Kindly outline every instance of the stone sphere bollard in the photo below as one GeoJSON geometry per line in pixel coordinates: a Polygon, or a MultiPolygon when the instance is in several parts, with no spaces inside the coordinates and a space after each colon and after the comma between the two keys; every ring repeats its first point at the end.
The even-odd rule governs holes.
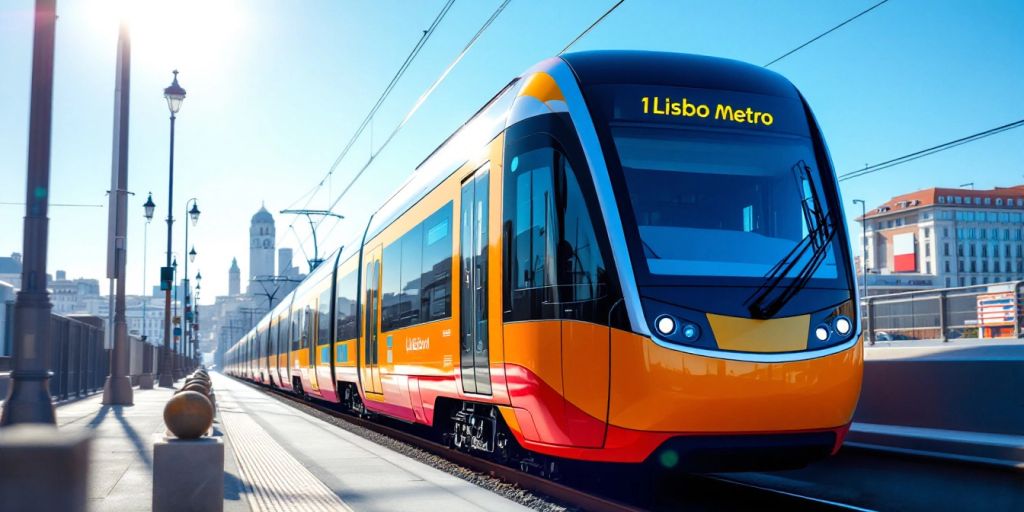
{"type": "Polygon", "coordinates": [[[207,385],[201,382],[195,381],[186,384],[181,390],[198,392],[207,397],[211,392],[211,388],[207,385]]]}
{"type": "Polygon", "coordinates": [[[165,424],[174,435],[181,439],[197,439],[206,433],[211,427],[213,420],[213,407],[210,401],[202,394],[194,391],[186,390],[173,396],[165,406],[163,415],[165,424]]]}

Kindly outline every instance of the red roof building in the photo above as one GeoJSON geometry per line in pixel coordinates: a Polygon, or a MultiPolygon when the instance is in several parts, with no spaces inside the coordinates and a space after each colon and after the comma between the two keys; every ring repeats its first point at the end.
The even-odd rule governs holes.
{"type": "Polygon", "coordinates": [[[991,190],[972,190],[948,188],[931,188],[897,196],[856,218],[862,224],[866,245],[869,294],[930,288],[966,286],[1021,280],[1024,276],[1024,241],[1021,236],[1024,225],[1024,184],[1012,187],[997,187],[991,190]]]}

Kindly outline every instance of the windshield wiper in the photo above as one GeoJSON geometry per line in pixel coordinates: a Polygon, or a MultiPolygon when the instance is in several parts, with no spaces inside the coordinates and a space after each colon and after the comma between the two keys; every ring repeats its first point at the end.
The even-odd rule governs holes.
{"type": "Polygon", "coordinates": [[[641,238],[641,243],[642,241],[643,246],[650,254],[652,256],[656,259],[661,259],[661,258],[653,249],[648,243],[641,238]]]}
{"type": "Polygon", "coordinates": [[[835,225],[831,215],[827,214],[812,177],[811,168],[802,159],[792,167],[797,180],[797,184],[802,194],[801,206],[808,233],[778,262],[766,273],[764,283],[744,302],[753,318],[766,319],[772,317],[805,286],[826,258],[829,245],[835,234],[835,225]],[[783,280],[793,272],[809,252],[806,264],[802,266],[788,285],[782,286],[783,280]]]}

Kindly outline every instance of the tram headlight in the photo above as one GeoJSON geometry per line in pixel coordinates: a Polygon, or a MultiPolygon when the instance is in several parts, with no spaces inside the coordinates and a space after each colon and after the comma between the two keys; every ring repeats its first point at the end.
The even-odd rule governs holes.
{"type": "Polygon", "coordinates": [[[675,319],[668,315],[663,315],[656,319],[655,325],[660,334],[665,336],[669,336],[675,333],[677,327],[675,319]]]}
{"type": "Polygon", "coordinates": [[[828,340],[830,333],[828,327],[823,324],[816,327],[814,331],[814,335],[817,340],[821,342],[824,342],[828,340]]]}
{"type": "Polygon", "coordinates": [[[848,335],[852,330],[852,323],[850,319],[845,316],[839,316],[833,320],[832,326],[836,333],[844,337],[848,335]]]}

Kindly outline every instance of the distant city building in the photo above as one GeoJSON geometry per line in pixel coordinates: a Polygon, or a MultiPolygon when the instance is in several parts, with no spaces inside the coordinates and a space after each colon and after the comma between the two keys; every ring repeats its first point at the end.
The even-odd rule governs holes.
{"type": "Polygon", "coordinates": [[[9,257],[0,257],[0,280],[12,285],[16,289],[20,289],[21,283],[22,261],[22,254],[15,252],[9,257]]]}
{"type": "Polygon", "coordinates": [[[278,275],[280,276],[291,277],[298,276],[300,272],[299,268],[292,265],[293,255],[293,250],[290,248],[282,248],[278,250],[278,275]]]}
{"type": "Polygon", "coordinates": [[[988,190],[971,190],[947,188],[931,188],[897,196],[866,213],[866,217],[856,219],[861,223],[866,241],[867,286],[870,295],[900,291],[988,284],[1024,279],[1024,185],[988,190]]]}
{"type": "Polygon", "coordinates": [[[264,276],[273,276],[275,269],[275,260],[276,232],[274,218],[262,205],[260,210],[252,216],[250,228],[250,253],[248,294],[258,291],[254,282],[254,278],[264,276]]]}
{"type": "Polygon", "coordinates": [[[248,331],[267,312],[298,286],[299,282],[305,277],[297,266],[293,266],[293,250],[289,248],[276,249],[276,231],[274,217],[263,206],[251,217],[250,229],[249,277],[245,294],[241,294],[240,277],[241,272],[235,257],[228,272],[228,295],[216,297],[213,305],[201,306],[199,310],[203,320],[201,345],[204,351],[215,350],[214,359],[216,364],[221,365],[224,351],[248,331]]]}
{"type": "MultiPolygon", "coordinates": [[[[126,304],[125,317],[129,334],[137,336],[146,336],[147,342],[156,345],[162,344],[163,336],[163,314],[165,301],[165,297],[145,297],[134,295],[126,295],[126,304]]],[[[87,314],[107,320],[109,313],[109,296],[95,296],[82,301],[76,311],[60,314],[87,314]]],[[[181,304],[172,302],[172,309],[177,305],[180,313],[181,304]]]]}
{"type": "Polygon", "coordinates": [[[67,279],[65,271],[59,270],[55,274],[55,278],[49,283],[50,297],[53,313],[61,315],[84,312],[85,302],[89,299],[100,297],[99,281],[95,279],[86,279],[82,278],[71,280],[67,279]]]}
{"type": "Polygon", "coordinates": [[[229,270],[229,277],[228,296],[238,296],[240,293],[240,270],[237,263],[237,259],[233,257],[231,266],[229,270]]]}

